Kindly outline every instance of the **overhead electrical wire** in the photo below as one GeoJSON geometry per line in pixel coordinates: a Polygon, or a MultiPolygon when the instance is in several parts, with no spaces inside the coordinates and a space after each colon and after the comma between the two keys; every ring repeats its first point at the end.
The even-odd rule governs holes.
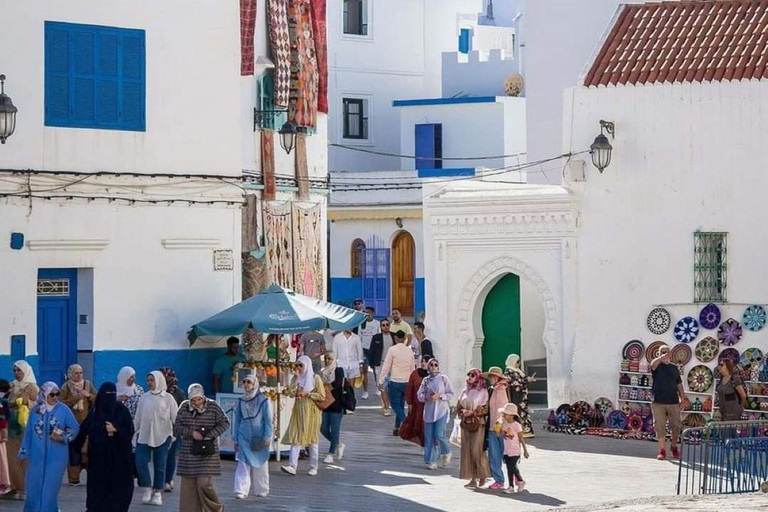
{"type": "MultiPolygon", "coordinates": [[[[427,156],[423,157],[412,155],[406,155],[395,153],[372,150],[364,148],[335,143],[329,143],[328,147],[337,147],[342,149],[376,155],[418,160],[435,160],[435,158],[427,156]]],[[[492,156],[455,157],[441,157],[441,160],[459,161],[460,160],[492,160],[519,157],[527,154],[523,152],[515,154],[492,156]]]]}

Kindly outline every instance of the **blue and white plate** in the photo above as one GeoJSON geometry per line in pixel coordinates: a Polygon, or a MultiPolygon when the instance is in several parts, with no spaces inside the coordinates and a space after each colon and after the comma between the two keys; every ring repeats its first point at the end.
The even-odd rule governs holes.
{"type": "Polygon", "coordinates": [[[699,324],[697,320],[689,316],[683,318],[676,323],[674,330],[674,334],[675,338],[678,342],[689,343],[693,341],[699,334],[699,324]]]}

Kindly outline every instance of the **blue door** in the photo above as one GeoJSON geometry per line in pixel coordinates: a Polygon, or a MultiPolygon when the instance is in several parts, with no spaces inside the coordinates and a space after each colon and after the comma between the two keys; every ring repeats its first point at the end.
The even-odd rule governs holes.
{"type": "Polygon", "coordinates": [[[363,252],[363,300],[366,305],[372,305],[375,309],[375,316],[379,317],[383,317],[389,314],[390,301],[389,290],[390,250],[386,248],[365,248],[363,252]]]}
{"type": "Polygon", "coordinates": [[[37,345],[39,361],[38,382],[52,381],[61,384],[67,371],[68,366],[76,362],[77,354],[77,327],[76,323],[77,269],[40,269],[38,273],[37,288],[37,345]]]}

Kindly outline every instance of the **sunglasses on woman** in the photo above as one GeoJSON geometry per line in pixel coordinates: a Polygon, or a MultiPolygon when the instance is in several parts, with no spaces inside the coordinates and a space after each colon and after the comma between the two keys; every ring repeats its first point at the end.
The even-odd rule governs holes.
{"type": "Polygon", "coordinates": [[[437,364],[431,363],[433,364],[429,364],[429,367],[434,367],[436,368],[440,366],[437,364]]]}
{"type": "Polygon", "coordinates": [[[50,397],[59,397],[60,393],[58,392],[53,392],[48,395],[50,397]]]}
{"type": "Polygon", "coordinates": [[[302,363],[297,363],[296,366],[298,368],[303,368],[304,366],[304,364],[302,363]]]}

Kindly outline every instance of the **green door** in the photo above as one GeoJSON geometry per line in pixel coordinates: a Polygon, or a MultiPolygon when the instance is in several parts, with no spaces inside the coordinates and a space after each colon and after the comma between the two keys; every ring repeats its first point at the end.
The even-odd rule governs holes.
{"type": "Polygon", "coordinates": [[[521,340],[520,285],[519,275],[507,274],[491,289],[484,303],[482,314],[482,326],[485,339],[482,348],[482,366],[485,371],[491,366],[498,366],[503,369],[507,356],[513,353],[520,354],[521,340]]]}

